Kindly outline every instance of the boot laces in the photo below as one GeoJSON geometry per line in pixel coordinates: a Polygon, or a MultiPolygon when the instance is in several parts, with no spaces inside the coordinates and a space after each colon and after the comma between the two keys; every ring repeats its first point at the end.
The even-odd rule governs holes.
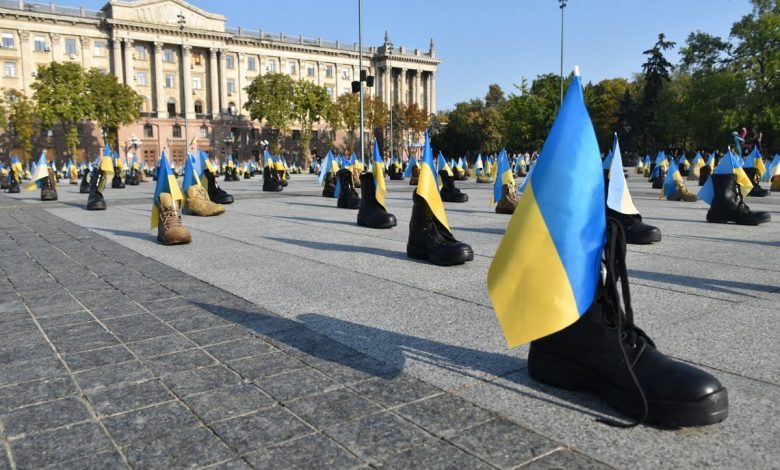
{"type": "Polygon", "coordinates": [[[171,207],[163,207],[160,212],[161,216],[162,225],[166,228],[182,227],[183,225],[180,213],[174,202],[171,207]]]}
{"type": "Polygon", "coordinates": [[[607,324],[614,327],[617,331],[617,341],[624,360],[625,365],[642,401],[643,411],[641,418],[629,423],[622,423],[608,418],[599,418],[598,421],[614,427],[627,428],[633,427],[643,423],[647,418],[649,410],[646,395],[633,369],[634,365],[629,357],[626,347],[634,349],[645,344],[654,345],[651,339],[639,328],[634,324],[625,258],[626,254],[626,243],[624,230],[618,221],[611,217],[607,217],[607,242],[604,255],[605,277],[604,313],[607,324]],[[618,291],[618,280],[621,284],[618,291]]]}

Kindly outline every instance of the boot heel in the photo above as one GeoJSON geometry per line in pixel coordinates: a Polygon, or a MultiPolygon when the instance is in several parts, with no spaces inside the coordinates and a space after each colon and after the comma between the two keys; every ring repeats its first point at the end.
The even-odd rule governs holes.
{"type": "Polygon", "coordinates": [[[553,356],[542,353],[532,346],[529,352],[528,361],[528,370],[530,377],[537,381],[559,388],[570,390],[575,390],[585,388],[576,370],[567,362],[559,359],[553,356]]]}
{"type": "Polygon", "coordinates": [[[407,245],[407,256],[414,259],[428,260],[428,252],[423,248],[416,247],[411,245],[407,245]]]}

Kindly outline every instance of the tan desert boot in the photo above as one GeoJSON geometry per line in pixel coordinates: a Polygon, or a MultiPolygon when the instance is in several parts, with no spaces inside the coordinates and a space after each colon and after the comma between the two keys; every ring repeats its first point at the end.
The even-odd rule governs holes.
{"type": "Polygon", "coordinates": [[[495,213],[508,214],[513,214],[514,211],[519,201],[514,185],[503,184],[502,187],[502,197],[497,203],[495,209],[495,213]]]}
{"type": "Polygon", "coordinates": [[[187,244],[192,241],[190,233],[183,227],[181,215],[180,211],[168,192],[159,194],[159,206],[158,233],[157,238],[162,244],[166,245],[187,244]]]}
{"type": "Polygon", "coordinates": [[[187,190],[187,198],[185,204],[186,213],[189,215],[202,216],[214,216],[219,215],[225,212],[225,209],[223,205],[212,202],[209,198],[205,190],[198,184],[193,184],[187,190]]]}

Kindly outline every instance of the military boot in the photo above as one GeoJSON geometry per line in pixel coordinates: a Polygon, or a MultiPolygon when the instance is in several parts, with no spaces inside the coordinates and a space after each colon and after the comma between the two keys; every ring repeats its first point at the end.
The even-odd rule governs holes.
{"type": "Polygon", "coordinates": [[[360,175],[361,183],[361,195],[357,217],[357,224],[371,228],[390,228],[397,225],[397,221],[394,215],[387,213],[386,209],[380,204],[376,198],[375,176],[371,173],[365,173],[360,175]]]}
{"type": "Polygon", "coordinates": [[[9,174],[8,191],[8,193],[20,193],[20,187],[18,182],[16,178],[15,170],[11,170],[9,174]]]}
{"type": "Polygon", "coordinates": [[[495,209],[495,213],[506,214],[513,214],[516,207],[519,201],[514,185],[503,184],[502,187],[502,194],[501,198],[497,203],[495,209]]]}
{"type": "Polygon", "coordinates": [[[214,216],[219,215],[225,212],[225,209],[223,205],[212,202],[209,198],[207,193],[204,188],[197,184],[192,184],[187,190],[187,198],[185,202],[186,215],[205,216],[214,216]]]}
{"type": "Polygon", "coordinates": [[[352,171],[352,177],[353,183],[355,188],[361,188],[361,173],[358,169],[353,166],[352,171]]]}
{"type": "Polygon", "coordinates": [[[654,189],[662,189],[666,176],[666,170],[662,167],[658,170],[658,175],[651,178],[652,186],[650,186],[654,189]]]}
{"type": "Polygon", "coordinates": [[[107,206],[102,193],[106,183],[104,172],[99,167],[95,167],[92,172],[93,173],[90,182],[90,189],[86,209],[89,210],[106,210],[107,206]]]}
{"type": "Polygon", "coordinates": [[[412,169],[411,175],[410,177],[409,184],[415,186],[418,184],[420,170],[418,165],[414,165],[412,169]]]}
{"type": "Polygon", "coordinates": [[[275,178],[276,174],[275,170],[270,169],[268,166],[265,166],[263,170],[263,186],[262,190],[265,191],[277,192],[283,190],[283,185],[275,178]]]}
{"type": "Polygon", "coordinates": [[[289,186],[288,185],[288,181],[287,174],[286,170],[274,170],[274,176],[277,182],[283,187],[289,186]]]}
{"type": "Polygon", "coordinates": [[[337,208],[348,209],[358,209],[360,204],[360,198],[354,188],[351,171],[346,169],[341,169],[337,174],[341,188],[337,203],[337,208]]]}
{"type": "Polygon", "coordinates": [[[704,186],[705,183],[712,173],[712,169],[709,165],[705,165],[700,169],[699,178],[699,186],[704,186]]]}
{"type": "Polygon", "coordinates": [[[213,202],[219,204],[230,204],[234,202],[233,196],[220,188],[213,173],[208,170],[204,170],[204,175],[207,181],[208,193],[209,199],[213,202]]]}
{"type": "Polygon", "coordinates": [[[435,265],[447,266],[461,264],[473,260],[474,255],[471,247],[467,244],[457,241],[449,230],[436,219],[426,200],[416,193],[412,196],[414,204],[410,224],[410,228],[407,246],[407,256],[414,259],[428,260],[435,265]]]}
{"type": "Polygon", "coordinates": [[[666,200],[673,201],[694,202],[698,200],[698,196],[690,191],[684,183],[683,181],[675,181],[676,188],[676,192],[673,194],[668,196],[666,200]]]}
{"type": "Polygon", "coordinates": [[[54,201],[58,200],[58,195],[56,189],[56,180],[53,173],[50,169],[47,177],[42,179],[42,184],[40,197],[41,201],[54,201]]]}
{"type": "MultiPolygon", "coordinates": [[[[532,379],[554,386],[570,390],[586,390],[596,394],[611,406],[637,420],[634,424],[647,422],[670,428],[714,424],[728,417],[728,400],[727,391],[716,378],[704,371],[689,364],[673,360],[660,352],[647,334],[634,324],[625,260],[626,248],[624,235],[619,223],[613,219],[607,219],[607,241],[604,252],[602,279],[597,287],[596,298],[588,310],[573,324],[553,334],[531,342],[528,358],[528,372],[532,379]]],[[[631,426],[606,420],[602,421],[619,426],[631,426]]]]}
{"type": "Polygon", "coordinates": [[[753,189],[749,192],[748,196],[755,197],[765,197],[770,194],[770,190],[762,188],[759,183],[760,183],[761,176],[758,172],[756,168],[743,168],[743,169],[750,180],[753,184],[753,189]]]}
{"type": "Polygon", "coordinates": [[[164,245],[188,244],[192,241],[190,233],[183,227],[181,213],[175,202],[169,193],[160,193],[159,198],[158,232],[157,239],[164,245]]]}
{"type": "Polygon", "coordinates": [[[328,172],[325,176],[324,181],[324,185],[322,193],[322,197],[334,198],[335,196],[336,182],[336,178],[334,172],[328,172]]]}
{"type": "Polygon", "coordinates": [[[453,175],[450,175],[444,170],[439,171],[439,176],[442,180],[443,184],[440,192],[440,196],[443,202],[463,203],[468,201],[468,195],[462,192],[457,188],[455,186],[455,179],[453,175]]]}
{"type": "Polygon", "coordinates": [[[744,203],[740,188],[737,182],[737,175],[733,174],[711,174],[714,196],[706,217],[707,221],[713,223],[723,223],[734,222],[740,225],[757,225],[771,221],[771,217],[769,213],[762,211],[751,211],[748,206],[744,203]]]}
{"type": "Polygon", "coordinates": [[[89,170],[85,170],[82,177],[79,191],[81,194],[85,194],[90,193],[90,184],[89,180],[91,172],[89,170]]]}
{"type": "Polygon", "coordinates": [[[493,178],[483,170],[477,177],[476,180],[477,183],[487,184],[492,183],[494,182],[493,178]]]}
{"type": "Polygon", "coordinates": [[[125,188],[125,185],[121,177],[118,172],[115,171],[114,176],[113,176],[111,185],[112,189],[121,189],[125,188]]]}
{"type": "Polygon", "coordinates": [[[699,166],[693,165],[688,173],[687,178],[688,181],[698,181],[700,177],[700,172],[701,168],[699,166]]]}
{"type": "Polygon", "coordinates": [[[630,244],[647,244],[661,241],[661,232],[657,227],[644,223],[640,214],[624,214],[607,207],[607,216],[616,219],[621,226],[625,233],[626,242],[630,244]]]}

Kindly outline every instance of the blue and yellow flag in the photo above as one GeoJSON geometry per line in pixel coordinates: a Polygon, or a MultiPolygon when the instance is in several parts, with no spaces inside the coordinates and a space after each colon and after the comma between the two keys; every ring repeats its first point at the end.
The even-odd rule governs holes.
{"type": "Polygon", "coordinates": [[[23,175],[23,170],[21,162],[17,155],[16,156],[11,157],[11,163],[10,167],[14,172],[14,178],[17,183],[21,182],[21,179],[23,175]]]}
{"type": "Polygon", "coordinates": [[[709,166],[713,171],[715,168],[715,159],[716,153],[717,152],[713,151],[708,158],[707,162],[706,160],[706,165],[709,166]]]}
{"type": "Polygon", "coordinates": [[[746,157],[742,168],[756,168],[759,177],[764,175],[766,172],[766,167],[762,158],[758,150],[758,148],[754,147],[750,154],[746,157]]]}
{"type": "Polygon", "coordinates": [[[107,178],[113,177],[114,171],[114,159],[109,144],[106,144],[103,154],[100,159],[99,165],[101,170],[103,171],[107,178]]]}
{"type": "Polygon", "coordinates": [[[681,174],[680,175],[678,164],[674,160],[670,163],[659,197],[662,198],[672,196],[678,192],[677,186],[677,182],[683,182],[681,174]]]}
{"type": "MultiPolygon", "coordinates": [[[[184,171],[182,185],[182,196],[185,202],[187,198],[187,191],[190,186],[201,185],[197,172],[195,159],[193,155],[188,154],[184,168],[184,171]]],[[[182,205],[182,213],[185,213],[184,203],[182,205]]]]}
{"type": "Polygon", "coordinates": [[[684,153],[679,157],[679,158],[677,162],[678,167],[682,166],[682,167],[686,169],[690,168],[690,163],[687,159],[684,153]]]}
{"type": "Polygon", "coordinates": [[[407,178],[411,177],[412,173],[413,167],[418,166],[417,160],[414,156],[410,156],[408,160],[407,165],[403,173],[403,177],[407,178]]]}
{"type": "Polygon", "coordinates": [[[609,180],[607,190],[607,207],[620,213],[630,215],[639,213],[634,204],[628,188],[623,170],[622,160],[622,156],[619,145],[617,134],[615,134],[613,145],[611,152],[613,156],[609,172],[609,180]]]}
{"type": "Polygon", "coordinates": [[[337,164],[331,151],[328,151],[326,157],[321,166],[319,178],[319,183],[320,185],[324,184],[325,176],[330,172],[337,172],[339,169],[337,164]]]}
{"type": "MultiPolygon", "coordinates": [[[[752,183],[741,166],[741,158],[732,153],[730,149],[727,153],[721,160],[717,167],[713,170],[712,174],[733,174],[737,175],[737,182],[743,197],[747,197],[747,194],[751,191],[753,187],[752,183]]],[[[710,205],[714,197],[714,187],[710,176],[698,193],[698,198],[710,205]]]]}
{"type": "Polygon", "coordinates": [[[602,163],[603,163],[602,166],[604,170],[609,170],[611,166],[613,158],[613,151],[614,150],[610,149],[604,159],[602,163]]]}
{"type": "Polygon", "coordinates": [[[475,173],[477,176],[481,174],[484,169],[482,158],[480,153],[478,156],[475,163],[475,173]]]}
{"type": "Polygon", "coordinates": [[[435,171],[428,133],[426,130],[423,154],[421,162],[418,183],[416,190],[416,194],[425,199],[429,206],[434,216],[447,230],[451,232],[444,209],[444,207],[434,175],[435,171]]]}
{"type": "Polygon", "coordinates": [[[385,201],[385,197],[387,193],[384,175],[385,167],[383,159],[380,153],[377,140],[375,138],[373,148],[372,171],[375,181],[375,196],[379,204],[384,208],[386,208],[385,201]]]}
{"type": "Polygon", "coordinates": [[[453,177],[452,172],[446,160],[441,151],[440,151],[437,157],[435,176],[437,185],[437,187],[441,187],[443,183],[440,183],[439,178],[439,172],[443,170],[449,175],[453,177]]]}
{"type": "Polygon", "coordinates": [[[158,176],[154,195],[151,218],[151,229],[157,228],[159,216],[159,195],[162,193],[169,193],[174,202],[183,201],[183,196],[179,187],[175,176],[168,161],[167,153],[164,150],[160,159],[157,170],[158,176]]]}
{"type": "Polygon", "coordinates": [[[490,203],[491,208],[501,199],[502,187],[505,184],[509,185],[513,188],[514,184],[514,180],[509,163],[507,153],[503,148],[498,155],[497,170],[497,177],[495,178],[493,192],[490,203]]]}
{"type": "Polygon", "coordinates": [[[706,165],[700,153],[698,151],[696,155],[697,156],[695,156],[691,165],[694,169],[698,169],[706,165]]]}
{"type": "Polygon", "coordinates": [[[601,158],[594,129],[585,106],[581,81],[576,71],[560,110],[532,172],[529,176],[530,182],[511,219],[488,271],[488,290],[508,345],[514,347],[557,332],[578,320],[593,303],[600,276],[600,260],[605,240],[606,222],[603,198],[604,186],[601,158]]]}
{"type": "Polygon", "coordinates": [[[49,177],[49,169],[47,160],[46,155],[45,149],[41,154],[38,161],[37,165],[34,166],[31,177],[31,183],[27,186],[26,191],[33,191],[41,188],[40,182],[45,178],[49,177]]]}

